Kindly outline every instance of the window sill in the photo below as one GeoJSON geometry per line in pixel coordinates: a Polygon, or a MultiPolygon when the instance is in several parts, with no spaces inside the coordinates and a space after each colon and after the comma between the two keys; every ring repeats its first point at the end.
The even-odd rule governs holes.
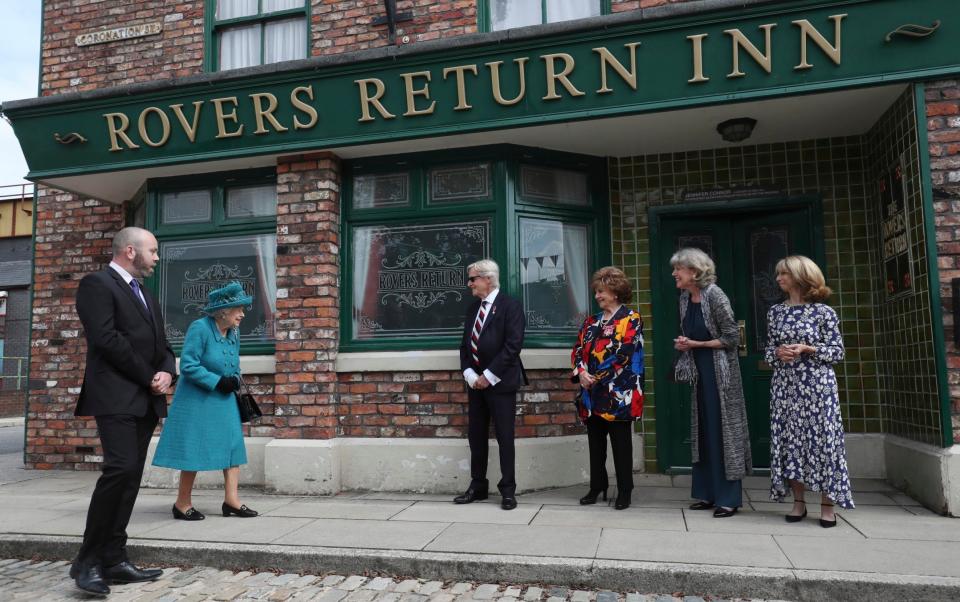
{"type": "MultiPolygon", "coordinates": [[[[247,355],[240,358],[240,369],[242,374],[256,375],[267,374],[274,374],[276,371],[276,360],[274,355],[247,355]]],[[[177,371],[180,372],[180,358],[177,358],[177,371]]]]}
{"type": "MultiPolygon", "coordinates": [[[[342,352],[338,354],[335,365],[336,373],[357,372],[452,371],[460,371],[459,351],[449,350],[422,351],[342,352]]],[[[526,349],[521,352],[521,358],[526,369],[570,369],[570,349],[526,349]]]]}

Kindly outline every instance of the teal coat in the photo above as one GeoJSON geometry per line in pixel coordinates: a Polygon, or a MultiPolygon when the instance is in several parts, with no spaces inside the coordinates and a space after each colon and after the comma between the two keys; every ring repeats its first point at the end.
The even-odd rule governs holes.
{"type": "Polygon", "coordinates": [[[239,375],[239,344],[236,331],[231,329],[225,337],[220,332],[213,318],[203,317],[193,322],[188,329],[181,354],[180,376],[169,412],[164,424],[153,462],[157,466],[189,471],[217,470],[245,464],[247,461],[235,395],[217,392],[215,386],[223,375],[239,375]]]}

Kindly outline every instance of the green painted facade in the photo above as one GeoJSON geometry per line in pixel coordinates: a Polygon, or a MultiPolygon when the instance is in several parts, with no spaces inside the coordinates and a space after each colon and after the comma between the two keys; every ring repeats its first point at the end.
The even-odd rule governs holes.
{"type": "Polygon", "coordinates": [[[278,72],[270,66],[249,75],[203,78],[140,93],[82,99],[68,96],[35,106],[6,105],[2,111],[11,119],[34,178],[276,153],[595,118],[754,98],[763,98],[960,72],[960,5],[950,0],[849,0],[764,4],[728,12],[625,24],[602,30],[560,34],[511,41],[508,35],[491,43],[482,37],[451,48],[359,54],[349,64],[338,57],[311,59],[301,69],[278,72]],[[888,35],[907,23],[931,24],[940,23],[934,34],[921,38],[888,35]],[[495,101],[494,73],[499,73],[501,102],[495,101]],[[61,144],[73,132],[86,141],[61,144]],[[701,49],[702,69],[696,69],[697,48],[701,49]]]}

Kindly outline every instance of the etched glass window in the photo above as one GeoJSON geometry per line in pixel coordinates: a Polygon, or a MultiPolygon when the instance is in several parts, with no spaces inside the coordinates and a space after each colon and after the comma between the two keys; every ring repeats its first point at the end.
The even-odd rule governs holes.
{"type": "Polygon", "coordinates": [[[402,173],[376,174],[358,175],[353,178],[353,207],[359,209],[401,207],[410,206],[410,179],[408,173],[402,173]]]}
{"type": "Polygon", "coordinates": [[[755,350],[762,350],[766,347],[767,325],[767,313],[772,306],[784,300],[785,296],[776,281],[775,268],[780,259],[790,255],[789,229],[785,226],[769,228],[765,226],[749,231],[750,259],[751,302],[754,314],[754,338],[755,350]]]}
{"type": "Polygon", "coordinates": [[[520,277],[528,333],[567,335],[575,333],[586,317],[590,308],[589,271],[593,263],[588,225],[521,217],[519,226],[520,240],[520,277]]]}
{"type": "Polygon", "coordinates": [[[437,167],[429,171],[431,203],[445,203],[469,200],[488,200],[491,195],[491,175],[489,163],[437,167]]]}
{"type": "Polygon", "coordinates": [[[232,188],[226,190],[226,217],[230,219],[260,217],[267,217],[276,215],[276,207],[277,203],[276,188],[274,184],[263,186],[252,186],[232,188]]]}
{"type": "Polygon", "coordinates": [[[253,305],[247,312],[240,326],[240,342],[270,343],[275,340],[274,319],[276,304],[276,234],[259,234],[224,238],[214,238],[160,242],[160,271],[159,295],[166,326],[166,334],[171,344],[180,345],[191,322],[203,315],[201,311],[207,302],[209,292],[232,281],[240,281],[246,292],[254,296],[253,305]]]}
{"type": "Polygon", "coordinates": [[[161,197],[161,220],[163,224],[183,224],[206,223],[211,221],[212,213],[212,198],[210,190],[193,190],[165,193],[161,197]]]}
{"type": "Polygon", "coordinates": [[[521,196],[527,200],[557,204],[565,204],[583,206],[589,206],[590,200],[587,175],[581,172],[524,165],[520,169],[520,178],[521,196]]]}
{"type": "Polygon", "coordinates": [[[490,256],[490,223],[487,219],[424,225],[362,226],[352,230],[352,278],[353,282],[352,335],[353,340],[404,339],[431,339],[437,336],[462,334],[465,307],[471,294],[467,286],[467,266],[478,259],[490,256]]]}

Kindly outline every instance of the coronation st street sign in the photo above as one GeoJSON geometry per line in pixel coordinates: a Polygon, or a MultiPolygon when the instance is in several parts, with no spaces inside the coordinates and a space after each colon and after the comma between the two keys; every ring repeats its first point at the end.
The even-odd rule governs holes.
{"type": "Polygon", "coordinates": [[[650,110],[771,96],[884,81],[906,80],[960,71],[960,3],[955,0],[845,0],[825,6],[823,2],[744,9],[728,17],[717,13],[679,21],[649,21],[607,29],[356,63],[175,87],[158,92],[30,107],[28,101],[5,106],[35,178],[239,156],[303,150],[636,113],[650,110]]]}

